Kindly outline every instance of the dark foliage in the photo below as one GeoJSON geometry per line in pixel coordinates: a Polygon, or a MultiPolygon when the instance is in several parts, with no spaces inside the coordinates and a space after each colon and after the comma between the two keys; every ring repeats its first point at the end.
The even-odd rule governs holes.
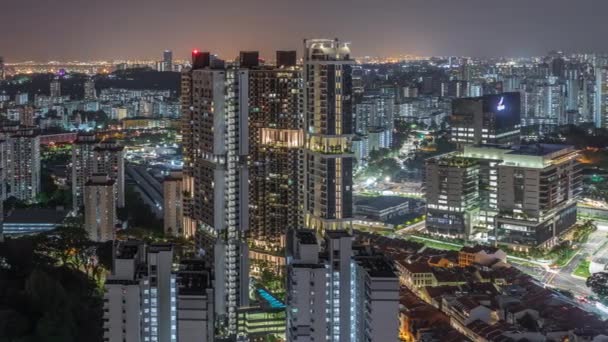
{"type": "MultiPolygon", "coordinates": [[[[66,342],[77,341],[101,341],[103,336],[102,325],[102,297],[94,281],[72,265],[62,264],[53,255],[55,251],[51,246],[62,243],[61,237],[53,237],[58,241],[52,242],[52,236],[39,235],[14,239],[10,238],[0,244],[0,341],[17,341],[21,342],[48,341],[66,342]]],[[[69,249],[66,244],[62,249],[69,249]]]]}
{"type": "Polygon", "coordinates": [[[586,281],[586,285],[605,303],[608,299],[608,273],[604,272],[599,272],[590,276],[586,281]]]}

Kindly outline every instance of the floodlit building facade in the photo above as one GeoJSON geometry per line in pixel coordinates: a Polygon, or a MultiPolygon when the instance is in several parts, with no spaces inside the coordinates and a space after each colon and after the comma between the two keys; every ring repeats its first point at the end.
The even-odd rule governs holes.
{"type": "Polygon", "coordinates": [[[352,176],[354,157],[352,149],[353,122],[352,93],[352,66],[354,62],[351,58],[349,44],[338,40],[320,39],[305,39],[304,44],[304,134],[305,138],[304,161],[304,226],[319,231],[345,229],[350,229],[352,224],[352,176]]]}
{"type": "Polygon", "coordinates": [[[450,153],[427,160],[426,169],[427,212],[426,227],[431,233],[468,239],[480,239],[511,246],[516,249],[525,249],[538,246],[550,246],[556,243],[558,235],[572,226],[576,221],[576,202],[582,190],[582,179],[580,166],[576,159],[578,154],[574,147],[563,145],[538,144],[514,146],[510,148],[485,146],[465,146],[463,151],[450,153]]]}
{"type": "Polygon", "coordinates": [[[301,67],[296,66],[295,50],[290,60],[282,56],[288,53],[282,50],[278,55],[279,66],[249,66],[249,136],[251,149],[250,154],[250,219],[249,236],[259,244],[280,244],[287,230],[300,228],[303,224],[302,217],[302,150],[304,143],[302,105],[302,82],[301,67]]]}
{"type": "Polygon", "coordinates": [[[215,303],[216,317],[222,326],[222,333],[231,336],[237,334],[237,307],[248,304],[248,249],[244,239],[249,223],[249,211],[248,202],[249,190],[247,157],[249,152],[248,125],[249,104],[248,100],[249,70],[233,66],[225,66],[223,62],[206,53],[194,51],[192,69],[182,72],[182,121],[184,149],[184,230],[196,230],[199,243],[215,260],[215,303]]]}

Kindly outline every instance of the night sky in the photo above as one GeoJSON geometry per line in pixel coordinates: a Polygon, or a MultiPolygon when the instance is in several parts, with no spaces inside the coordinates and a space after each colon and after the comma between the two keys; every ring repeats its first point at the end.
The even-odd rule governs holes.
{"type": "Polygon", "coordinates": [[[185,57],[193,47],[216,52],[225,58],[234,57],[239,50],[260,50],[263,56],[270,56],[275,49],[300,49],[304,37],[338,37],[352,42],[354,56],[382,56],[405,53],[425,55],[508,56],[541,55],[552,49],[582,52],[608,52],[608,26],[606,22],[607,0],[316,0],[11,0],[0,0],[0,54],[8,62],[31,60],[77,60],[135,58],[160,58],[164,48],[173,49],[175,58],[185,57]]]}

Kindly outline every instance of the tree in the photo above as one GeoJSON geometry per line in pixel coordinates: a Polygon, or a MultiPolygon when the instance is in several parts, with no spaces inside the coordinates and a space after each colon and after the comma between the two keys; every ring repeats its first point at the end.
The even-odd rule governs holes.
{"type": "Polygon", "coordinates": [[[604,272],[599,272],[590,276],[586,281],[586,285],[604,302],[608,298],[608,273],[604,272]]]}
{"type": "Polygon", "coordinates": [[[61,284],[55,279],[49,276],[46,272],[37,269],[32,272],[26,282],[25,287],[26,293],[33,302],[33,306],[42,314],[36,325],[36,335],[48,341],[69,341],[73,340],[71,333],[74,329],[73,325],[73,318],[69,309],[69,301],[67,293],[61,284]]]}
{"type": "Polygon", "coordinates": [[[2,336],[2,341],[6,340],[9,341],[17,341],[20,336],[26,335],[31,328],[29,319],[26,316],[19,312],[11,309],[4,309],[0,311],[0,336],[2,336]]]}
{"type": "MultiPolygon", "coordinates": [[[[98,281],[101,277],[103,269],[103,264],[99,262],[98,244],[90,241],[86,232],[82,227],[64,226],[48,233],[48,238],[46,241],[46,250],[49,254],[58,258],[62,264],[75,270],[80,270],[84,271],[86,275],[98,281]]],[[[107,257],[107,245],[102,252],[102,256],[107,257]]]]}
{"type": "Polygon", "coordinates": [[[54,240],[58,237],[52,237],[46,234],[16,238],[8,237],[4,242],[0,242],[0,259],[4,267],[0,267],[0,341],[17,341],[21,342],[38,341],[55,341],[60,342],[83,341],[101,342],[103,338],[103,303],[101,293],[90,277],[70,264],[62,264],[54,255],[54,240]]]}

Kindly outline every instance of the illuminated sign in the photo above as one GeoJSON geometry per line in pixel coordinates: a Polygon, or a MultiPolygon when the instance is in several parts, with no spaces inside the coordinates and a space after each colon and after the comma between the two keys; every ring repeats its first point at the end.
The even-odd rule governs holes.
{"type": "Polygon", "coordinates": [[[499,102],[497,106],[497,111],[501,111],[505,110],[506,106],[505,104],[504,106],[504,97],[501,97],[499,102]]]}

